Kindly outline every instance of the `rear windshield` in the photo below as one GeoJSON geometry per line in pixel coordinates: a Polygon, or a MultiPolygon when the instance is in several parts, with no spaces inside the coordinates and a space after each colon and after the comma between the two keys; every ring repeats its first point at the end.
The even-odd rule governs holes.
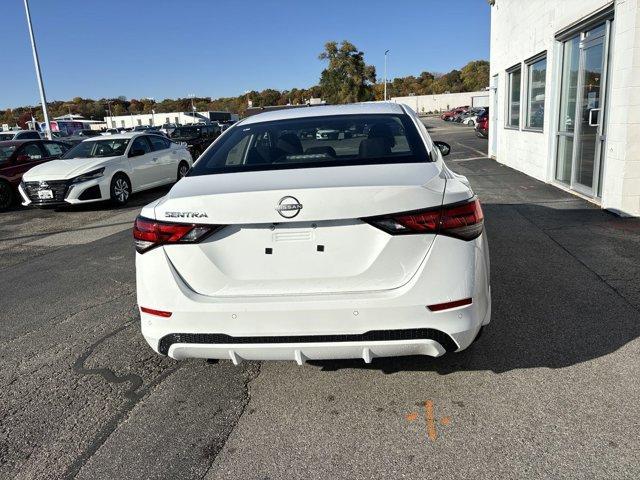
{"type": "Polygon", "coordinates": [[[430,158],[415,126],[407,115],[350,115],[302,118],[234,126],[207,150],[190,171],[189,176],[232,172],[355,165],[428,162],[430,158]]]}

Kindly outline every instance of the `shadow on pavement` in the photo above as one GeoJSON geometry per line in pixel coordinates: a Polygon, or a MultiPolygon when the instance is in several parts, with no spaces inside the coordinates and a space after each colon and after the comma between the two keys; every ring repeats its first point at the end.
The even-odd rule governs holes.
{"type": "Polygon", "coordinates": [[[404,357],[376,359],[369,366],[361,360],[312,362],[324,371],[334,371],[345,368],[374,369],[389,373],[404,371],[433,371],[443,374],[471,370],[489,370],[497,373],[526,368],[564,368],[612,353],[640,336],[640,219],[622,219],[592,208],[579,209],[551,208],[538,205],[488,205],[484,206],[491,256],[491,277],[493,304],[492,319],[479,340],[465,351],[437,358],[423,357],[404,357]],[[614,272],[626,279],[626,283],[620,283],[614,272]]]}

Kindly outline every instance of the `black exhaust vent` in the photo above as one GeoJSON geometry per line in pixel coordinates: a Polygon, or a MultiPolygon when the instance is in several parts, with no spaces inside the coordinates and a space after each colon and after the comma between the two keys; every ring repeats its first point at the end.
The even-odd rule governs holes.
{"type": "Polygon", "coordinates": [[[167,335],[161,338],[159,345],[159,352],[164,355],[168,354],[170,346],[176,343],[197,344],[269,344],[294,343],[354,342],[386,341],[407,340],[434,340],[441,344],[447,352],[453,352],[459,348],[451,337],[445,333],[434,329],[404,329],[402,330],[383,330],[371,331],[360,334],[326,335],[282,336],[257,336],[235,337],[224,334],[201,334],[179,333],[167,335]]]}

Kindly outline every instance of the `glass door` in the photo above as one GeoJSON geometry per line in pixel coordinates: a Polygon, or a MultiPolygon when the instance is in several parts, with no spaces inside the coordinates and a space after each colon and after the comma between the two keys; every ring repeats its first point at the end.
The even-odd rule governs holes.
{"type": "Polygon", "coordinates": [[[601,175],[601,157],[604,138],[604,110],[607,63],[607,42],[609,27],[609,22],[583,32],[579,35],[565,42],[563,46],[563,62],[556,170],[556,179],[573,189],[588,196],[596,197],[600,195],[601,175]]]}

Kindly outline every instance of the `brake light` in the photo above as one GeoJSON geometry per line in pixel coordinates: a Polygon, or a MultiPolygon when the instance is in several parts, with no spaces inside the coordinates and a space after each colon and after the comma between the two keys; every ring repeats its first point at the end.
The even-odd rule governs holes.
{"type": "Polygon", "coordinates": [[[469,241],[476,238],[482,233],[484,220],[482,209],[478,199],[474,196],[472,199],[459,203],[446,205],[433,209],[428,209],[412,212],[408,212],[376,217],[365,218],[364,221],[392,235],[429,233],[444,235],[469,241]]]}
{"type": "Polygon", "coordinates": [[[169,244],[186,243],[197,243],[216,231],[224,227],[220,225],[204,225],[164,222],[153,220],[138,216],[134,222],[133,233],[136,249],[139,253],[143,253],[157,246],[169,244]]]}

